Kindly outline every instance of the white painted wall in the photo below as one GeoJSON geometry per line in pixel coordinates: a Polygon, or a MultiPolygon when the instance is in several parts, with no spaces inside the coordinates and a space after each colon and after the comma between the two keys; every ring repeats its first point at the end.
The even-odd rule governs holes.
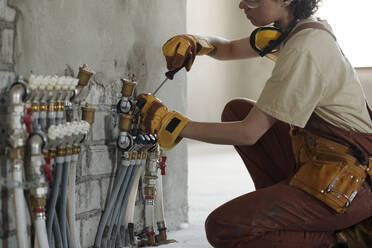
{"type": "MultiPolygon", "coordinates": [[[[193,119],[199,121],[219,121],[221,112],[229,99],[236,97],[247,97],[256,100],[266,81],[269,77],[274,64],[266,58],[262,58],[236,61],[217,61],[207,56],[197,57],[191,71],[187,74],[188,110],[188,115],[193,119]]],[[[187,5],[187,32],[193,34],[223,37],[227,39],[239,39],[243,37],[249,36],[254,28],[246,18],[242,11],[238,8],[239,1],[235,0],[188,0],[187,5]]]]}

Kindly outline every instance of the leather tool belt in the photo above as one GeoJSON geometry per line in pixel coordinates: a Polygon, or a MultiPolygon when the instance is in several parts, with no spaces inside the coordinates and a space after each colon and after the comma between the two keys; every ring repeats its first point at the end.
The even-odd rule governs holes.
{"type": "Polygon", "coordinates": [[[372,178],[372,159],[363,160],[354,156],[355,151],[348,147],[335,142],[315,135],[303,129],[291,133],[292,141],[292,146],[297,165],[300,167],[290,181],[290,185],[299,188],[320,200],[339,213],[343,213],[350,205],[360,189],[368,174],[372,178]]]}

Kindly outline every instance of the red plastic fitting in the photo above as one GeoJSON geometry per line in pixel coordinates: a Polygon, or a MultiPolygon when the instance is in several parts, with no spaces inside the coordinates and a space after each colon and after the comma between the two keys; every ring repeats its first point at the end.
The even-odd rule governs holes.
{"type": "Polygon", "coordinates": [[[26,110],[26,114],[23,118],[23,120],[26,126],[26,129],[27,133],[31,134],[32,132],[32,108],[27,108],[26,110]]]}
{"type": "Polygon", "coordinates": [[[46,212],[46,209],[44,208],[37,208],[32,211],[35,213],[41,213],[46,212]]]}
{"type": "Polygon", "coordinates": [[[43,170],[46,176],[47,181],[49,182],[53,182],[53,171],[52,167],[50,163],[51,162],[51,158],[50,157],[46,157],[45,159],[46,163],[43,167],[43,170]]]}
{"type": "Polygon", "coordinates": [[[166,175],[166,161],[167,157],[166,156],[162,156],[159,162],[160,169],[161,171],[161,175],[166,175]]]}

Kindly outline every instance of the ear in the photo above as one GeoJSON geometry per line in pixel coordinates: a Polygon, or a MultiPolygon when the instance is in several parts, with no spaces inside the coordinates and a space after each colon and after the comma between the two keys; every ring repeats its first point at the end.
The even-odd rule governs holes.
{"type": "Polygon", "coordinates": [[[293,1],[294,0],[282,0],[282,5],[280,6],[284,7],[288,7],[293,1]]]}

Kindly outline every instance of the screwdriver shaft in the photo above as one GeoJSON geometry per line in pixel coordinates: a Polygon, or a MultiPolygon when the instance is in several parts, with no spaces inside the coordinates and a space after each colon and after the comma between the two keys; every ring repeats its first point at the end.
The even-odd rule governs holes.
{"type": "Polygon", "coordinates": [[[159,86],[152,94],[154,97],[155,95],[167,81],[168,79],[169,78],[165,78],[165,79],[159,86]]]}

